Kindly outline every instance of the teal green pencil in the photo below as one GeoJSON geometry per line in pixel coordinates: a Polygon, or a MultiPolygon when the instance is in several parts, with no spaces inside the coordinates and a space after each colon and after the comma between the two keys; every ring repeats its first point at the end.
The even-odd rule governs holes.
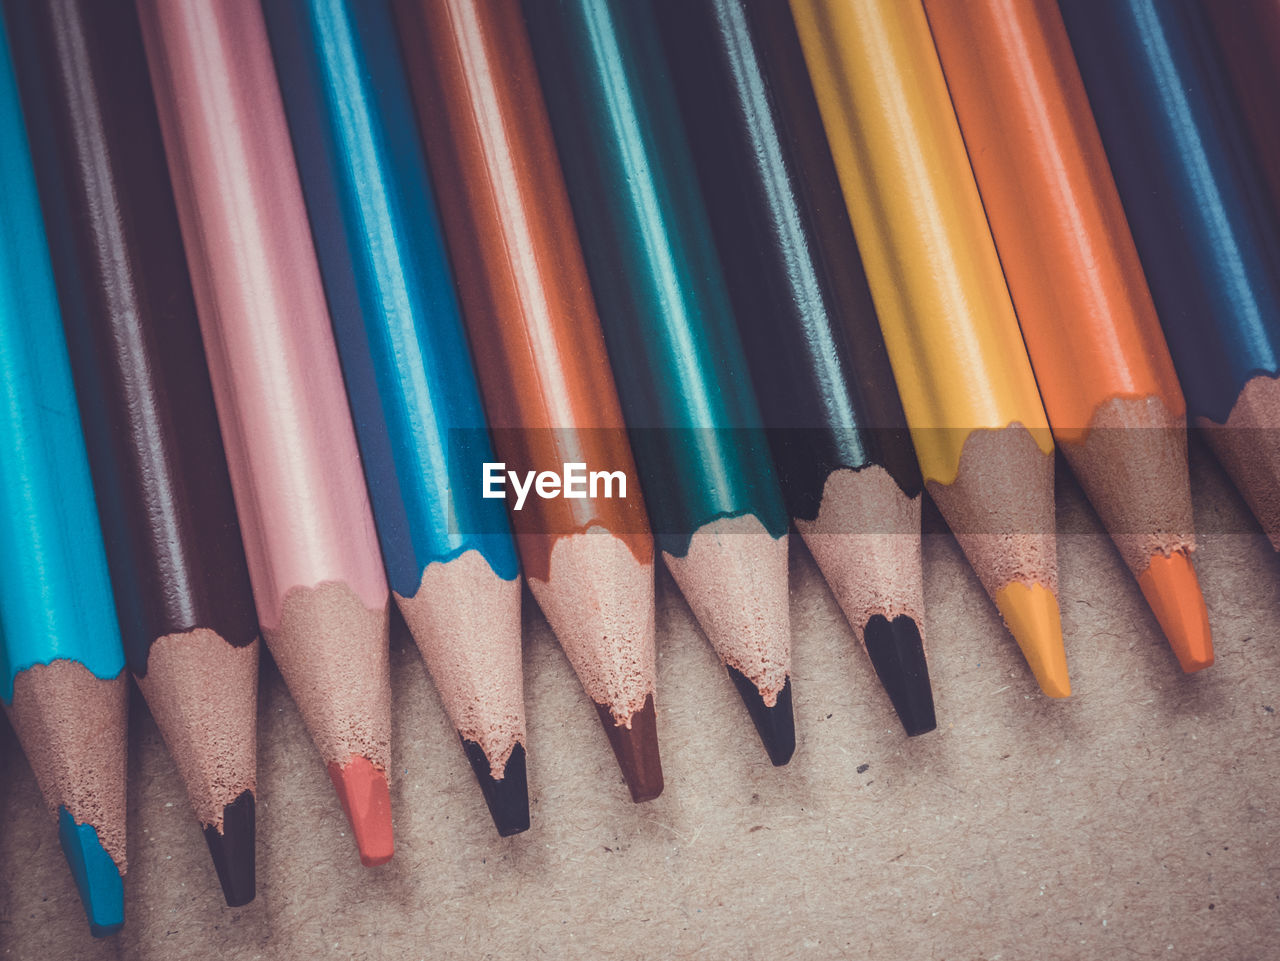
{"type": "Polygon", "coordinates": [[[786,763],[795,747],[791,707],[787,561],[787,520],[695,170],[649,4],[632,0],[525,0],[525,12],[595,296],[659,547],[670,570],[742,695],[774,764],[786,763]]]}

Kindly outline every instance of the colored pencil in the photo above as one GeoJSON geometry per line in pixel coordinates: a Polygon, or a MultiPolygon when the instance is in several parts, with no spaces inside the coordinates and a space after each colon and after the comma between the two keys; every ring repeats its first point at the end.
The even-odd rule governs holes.
{"type": "Polygon", "coordinates": [[[1276,95],[1280,88],[1280,3],[1275,0],[1201,0],[1201,6],[1211,22],[1225,64],[1233,81],[1233,91],[1249,133],[1256,158],[1269,188],[1274,208],[1280,212],[1280,111],[1276,111],[1276,95]]]}
{"type": "Polygon", "coordinates": [[[773,454],[785,504],[865,650],[908,735],[921,734],[937,726],[924,648],[920,535],[922,482],[857,249],[791,17],[785,4],[758,4],[742,0],[661,0],[657,5],[664,44],[773,454]]]}
{"type": "Polygon", "coordinates": [[[57,0],[35,5],[15,0],[6,5],[41,194],[90,459],[126,657],[179,769],[207,843],[228,904],[236,907],[253,900],[255,887],[256,702],[258,670],[257,621],[168,174],[134,9],[130,0],[57,0]]]}
{"type": "Polygon", "coordinates": [[[1280,291],[1280,230],[1254,153],[1232,101],[1228,79],[1203,9],[1190,0],[1119,0],[1104,2],[1063,0],[1061,10],[1193,422],[1207,429],[1206,437],[1276,548],[1280,549],[1280,291]]]}
{"type": "Polygon", "coordinates": [[[1190,557],[1195,545],[1186,445],[1186,407],[1055,0],[974,0],[962,6],[942,0],[923,1],[1016,311],[1054,435],[1165,632],[1183,670],[1193,672],[1213,663],[1213,649],[1206,607],[1190,557]]]}
{"type": "Polygon", "coordinates": [[[1070,691],[1058,609],[1053,490],[1053,443],[922,6],[915,0],[793,0],[792,8],[926,485],[1022,650],[1046,695],[1066,696],[1070,691]]]}
{"type": "Polygon", "coordinates": [[[625,497],[532,498],[511,516],[525,577],[598,713],[635,802],[656,798],[663,786],[656,727],[653,568],[653,543],[586,273],[525,32],[515,0],[395,0],[396,11],[435,188],[496,451],[508,469],[561,471],[565,463],[586,463],[590,470],[623,471],[629,480],[625,497]]]}
{"type": "Polygon", "coordinates": [[[394,29],[386,0],[277,0],[264,6],[329,300],[386,567],[397,603],[415,637],[466,752],[501,836],[517,833],[529,827],[521,664],[520,587],[516,555],[502,503],[482,496],[483,463],[497,461],[492,452],[394,29]]]}
{"type": "Polygon", "coordinates": [[[45,232],[6,26],[0,19],[0,178],[5,190],[4,214],[0,219],[0,392],[0,560],[0,652],[3,656],[0,697],[58,827],[58,836],[95,936],[106,936],[124,925],[123,876],[126,870],[126,791],[127,681],[122,647],[45,232]]]}
{"type": "Polygon", "coordinates": [[[138,0],[139,13],[232,483],[262,633],[318,749],[350,821],[363,864],[383,864],[393,853],[388,773],[390,760],[389,595],[325,298],[261,10],[240,0],[138,0]]]}
{"type": "Polygon", "coordinates": [[[773,764],[788,762],[796,745],[791,701],[787,521],[695,171],[649,3],[570,0],[525,4],[525,14],[583,248],[659,548],[666,564],[741,695],[773,764]]]}

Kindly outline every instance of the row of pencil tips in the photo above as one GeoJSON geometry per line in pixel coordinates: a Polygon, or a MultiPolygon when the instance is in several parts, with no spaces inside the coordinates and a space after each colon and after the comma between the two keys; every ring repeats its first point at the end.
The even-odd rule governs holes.
{"type": "Polygon", "coordinates": [[[788,532],[805,540],[909,736],[936,727],[922,628],[921,503],[929,493],[1048,696],[1071,694],[1059,613],[1053,486],[1055,448],[1065,455],[1187,673],[1213,664],[1213,640],[1195,570],[1186,427],[1199,427],[1275,543],[1280,529],[1280,6],[1266,0],[789,0],[2,0],[0,79],[0,535],[3,702],[51,810],[95,934],[124,923],[126,672],[135,676],[187,786],[229,905],[254,898],[257,670],[260,638],[280,668],[369,866],[391,859],[389,617],[394,602],[417,642],[501,835],[529,828],[519,613],[524,579],[593,703],[635,802],[664,790],[656,723],[654,568],[661,558],[728,672],[774,765],[792,757],[788,532]]]}

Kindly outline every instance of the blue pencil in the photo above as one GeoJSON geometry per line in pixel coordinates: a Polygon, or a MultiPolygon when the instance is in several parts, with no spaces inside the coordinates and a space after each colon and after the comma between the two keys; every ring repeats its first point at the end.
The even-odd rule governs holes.
{"type": "Polygon", "coordinates": [[[125,861],[125,769],[127,722],[125,664],[49,254],[7,33],[0,21],[0,179],[6,193],[0,224],[0,537],[0,628],[3,663],[0,696],[50,809],[56,813],[59,837],[95,936],[111,934],[122,926],[125,861]]]}
{"type": "Polygon", "coordinates": [[[1249,143],[1209,21],[1199,0],[1059,0],[1063,16],[1187,402],[1189,416],[1200,425],[1277,549],[1280,541],[1280,373],[1280,233],[1256,156],[1249,143]]]}
{"type": "Polygon", "coordinates": [[[520,591],[515,550],[502,500],[482,498],[483,463],[494,461],[397,42],[386,0],[277,0],[264,6],[356,425],[384,558],[393,591],[457,729],[500,835],[514,834],[529,827],[525,763],[525,728],[521,680],[520,591]]]}

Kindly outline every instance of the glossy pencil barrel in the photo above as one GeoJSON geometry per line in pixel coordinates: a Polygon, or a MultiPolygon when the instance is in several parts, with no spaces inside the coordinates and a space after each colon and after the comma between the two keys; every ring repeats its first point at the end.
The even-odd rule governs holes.
{"type": "Polygon", "coordinates": [[[257,620],[136,15],[131,0],[53,0],[45,4],[10,3],[6,6],[18,49],[19,80],[32,125],[33,147],[95,483],[126,655],[180,769],[230,905],[243,905],[254,898],[254,793],[256,766],[257,620]]]}
{"type": "Polygon", "coordinates": [[[612,362],[660,550],[715,649],[746,696],[746,705],[775,764],[785,762],[794,746],[789,697],[790,646],[786,557],[787,520],[695,169],[682,126],[651,4],[587,0],[525,4],[525,13],[612,362]]]}
{"type": "Polygon", "coordinates": [[[1224,64],[1202,6],[1192,0],[1062,1],[1060,6],[1192,418],[1210,429],[1208,437],[1274,543],[1280,546],[1280,497],[1275,493],[1280,472],[1280,332],[1280,226],[1231,93],[1224,64]]]}
{"type": "Polygon", "coordinates": [[[503,502],[482,497],[484,463],[497,461],[492,451],[388,3],[381,0],[278,0],[264,6],[333,319],[384,558],[392,587],[469,755],[478,750],[484,763],[475,770],[503,835],[527,828],[529,817],[524,772],[525,730],[522,692],[518,566],[503,502]]]}
{"type": "Polygon", "coordinates": [[[532,498],[512,518],[525,577],[597,710],[635,801],[656,797],[663,787],[654,714],[653,541],[560,168],[518,4],[510,0],[396,0],[395,7],[432,175],[496,452],[511,470],[562,470],[565,463],[587,463],[592,470],[622,471],[629,479],[626,497],[532,498]]]}
{"type": "Polygon", "coordinates": [[[112,933],[123,924],[123,874],[126,868],[125,770],[127,693],[123,653],[32,162],[13,65],[8,30],[0,20],[0,180],[5,186],[5,208],[0,223],[0,468],[0,651],[3,655],[0,696],[49,807],[58,819],[60,838],[95,936],[112,933]]]}
{"type": "Polygon", "coordinates": [[[239,0],[139,0],[138,9],[183,234],[258,614],[265,639],[326,763],[366,863],[381,863],[393,853],[387,773],[390,743],[387,587],[342,376],[261,9],[239,0]]]}
{"type": "Polygon", "coordinates": [[[1213,662],[1213,654],[1204,604],[1189,556],[1195,545],[1186,459],[1185,404],[1055,0],[981,0],[959,5],[940,0],[925,0],[925,8],[1053,432],[1164,628],[1184,669],[1197,670],[1213,662]]]}
{"type": "Polygon", "coordinates": [[[791,5],[925,481],[1048,694],[1069,693],[1056,598],[1056,551],[1053,522],[1052,439],[924,13],[917,0],[793,0],[791,5]]]}
{"type": "Polygon", "coordinates": [[[907,731],[914,734],[933,729],[935,720],[921,633],[923,608],[919,542],[921,478],[872,302],[790,13],[783,4],[757,4],[741,0],[664,0],[656,4],[668,59],[770,443],[786,505],[868,653],[907,731]]]}

